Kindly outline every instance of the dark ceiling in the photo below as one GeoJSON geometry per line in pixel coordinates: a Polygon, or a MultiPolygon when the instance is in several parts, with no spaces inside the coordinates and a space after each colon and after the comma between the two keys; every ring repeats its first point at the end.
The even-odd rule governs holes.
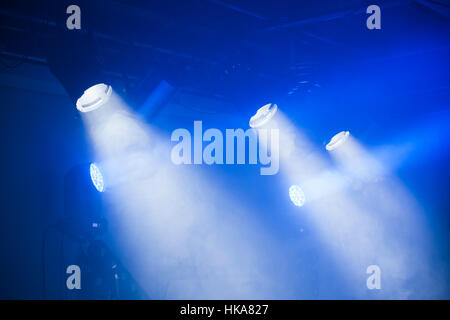
{"type": "MultiPolygon", "coordinates": [[[[321,73],[336,64],[389,57],[393,51],[407,54],[421,45],[426,50],[436,50],[436,43],[447,47],[449,4],[443,0],[380,0],[376,3],[382,8],[383,30],[372,34],[365,26],[367,15],[364,11],[373,1],[353,0],[290,1],[252,1],[222,0],[163,1],[123,0],[59,1],[48,0],[39,2],[17,1],[3,1],[0,8],[1,57],[47,64],[57,59],[62,64],[73,64],[73,73],[85,67],[90,74],[95,73],[130,95],[153,86],[163,78],[176,86],[199,92],[226,97],[239,97],[240,90],[266,92],[268,96],[280,96],[299,92],[299,83],[308,84],[307,92],[321,85],[321,73]],[[65,10],[69,4],[79,4],[82,12],[82,31],[68,31],[65,27],[65,10]],[[431,31],[440,41],[428,36],[431,31]]],[[[136,97],[136,104],[142,98],[136,97]]]]}

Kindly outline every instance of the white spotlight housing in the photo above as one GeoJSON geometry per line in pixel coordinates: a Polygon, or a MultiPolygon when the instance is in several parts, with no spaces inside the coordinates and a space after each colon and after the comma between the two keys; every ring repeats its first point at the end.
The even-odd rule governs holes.
{"type": "Polygon", "coordinates": [[[97,109],[103,105],[108,101],[111,94],[112,90],[111,86],[102,83],[93,86],[84,91],[84,93],[77,101],[76,105],[77,109],[81,112],[89,112],[97,109]]]}
{"type": "Polygon", "coordinates": [[[258,110],[254,116],[252,116],[249,122],[250,127],[253,128],[261,127],[262,126],[271,120],[277,111],[277,105],[275,104],[270,103],[265,105],[259,109],[258,110]]]}
{"type": "Polygon", "coordinates": [[[290,198],[294,205],[299,206],[299,207],[303,206],[306,200],[305,194],[304,193],[300,186],[296,185],[292,185],[289,189],[289,194],[290,198]]]}
{"type": "Polygon", "coordinates": [[[336,149],[346,141],[349,135],[349,131],[342,131],[334,136],[326,146],[326,149],[329,151],[334,150],[336,149]]]}

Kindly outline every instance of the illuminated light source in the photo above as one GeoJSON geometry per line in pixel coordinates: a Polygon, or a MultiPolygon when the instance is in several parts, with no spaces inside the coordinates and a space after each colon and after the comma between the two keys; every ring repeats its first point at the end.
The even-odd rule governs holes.
{"type": "Polygon", "coordinates": [[[326,149],[329,151],[334,150],[336,149],[346,141],[349,135],[349,131],[342,131],[334,136],[326,146],[326,149]]]}
{"type": "Polygon", "coordinates": [[[99,168],[96,164],[92,163],[91,162],[90,169],[90,174],[92,182],[97,190],[100,192],[103,192],[104,190],[104,181],[103,176],[99,168]]]}
{"type": "Polygon", "coordinates": [[[277,105],[275,104],[270,103],[265,105],[259,109],[258,110],[255,115],[252,116],[249,122],[250,127],[255,128],[263,126],[265,124],[271,120],[277,111],[277,105]]]}
{"type": "Polygon", "coordinates": [[[108,101],[111,94],[112,90],[111,86],[102,83],[93,86],[84,91],[84,94],[77,100],[76,105],[77,109],[81,112],[89,112],[97,109],[103,105],[108,101]]]}
{"type": "Polygon", "coordinates": [[[289,189],[289,195],[291,200],[294,204],[295,205],[300,207],[304,205],[306,198],[304,193],[300,186],[296,185],[292,185],[289,189]]]}

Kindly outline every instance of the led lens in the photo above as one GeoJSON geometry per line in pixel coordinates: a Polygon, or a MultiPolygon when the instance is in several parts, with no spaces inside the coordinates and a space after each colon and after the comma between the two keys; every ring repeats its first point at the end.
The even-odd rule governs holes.
{"type": "Polygon", "coordinates": [[[99,192],[103,192],[104,190],[104,183],[103,176],[100,170],[96,164],[92,163],[90,166],[90,174],[92,182],[95,187],[99,192]]]}
{"type": "Polygon", "coordinates": [[[300,207],[304,205],[306,199],[303,190],[297,185],[292,185],[289,189],[289,195],[291,200],[294,204],[295,205],[300,207]]]}

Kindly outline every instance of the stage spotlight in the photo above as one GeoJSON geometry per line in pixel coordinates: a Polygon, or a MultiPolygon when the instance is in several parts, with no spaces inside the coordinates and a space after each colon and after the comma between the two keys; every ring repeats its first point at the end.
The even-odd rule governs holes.
{"type": "Polygon", "coordinates": [[[99,168],[96,164],[92,163],[91,162],[90,169],[90,175],[92,182],[97,190],[100,192],[103,192],[104,190],[104,181],[103,176],[99,168]]]}
{"type": "Polygon", "coordinates": [[[326,146],[326,149],[329,151],[334,150],[336,149],[346,141],[349,135],[349,131],[342,131],[334,136],[326,146]]]}
{"type": "Polygon", "coordinates": [[[108,101],[111,94],[112,90],[111,86],[102,83],[93,86],[84,91],[84,94],[77,100],[76,105],[77,109],[81,112],[89,112],[97,109],[103,105],[108,101]]]}
{"type": "Polygon", "coordinates": [[[277,111],[277,105],[275,104],[270,103],[265,105],[259,109],[258,110],[255,115],[252,116],[249,122],[250,127],[253,128],[257,128],[262,126],[271,120],[277,111]]]}
{"type": "Polygon", "coordinates": [[[304,205],[306,199],[303,190],[297,185],[292,185],[289,189],[289,195],[291,200],[294,204],[295,205],[300,207],[304,205]]]}

